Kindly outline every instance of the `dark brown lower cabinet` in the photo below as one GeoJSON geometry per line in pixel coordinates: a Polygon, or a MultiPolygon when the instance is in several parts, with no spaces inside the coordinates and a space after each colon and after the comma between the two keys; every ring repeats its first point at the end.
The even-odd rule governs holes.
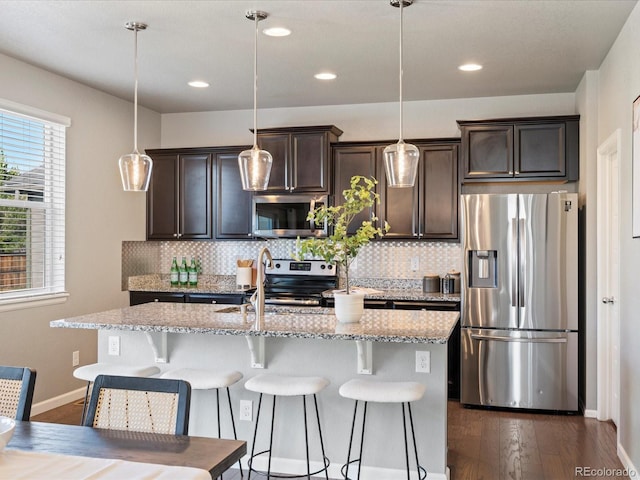
{"type": "Polygon", "coordinates": [[[146,303],[159,302],[188,303],[226,304],[243,304],[245,299],[245,294],[221,294],[199,293],[184,293],[162,292],[150,292],[130,291],[130,306],[146,303]]]}

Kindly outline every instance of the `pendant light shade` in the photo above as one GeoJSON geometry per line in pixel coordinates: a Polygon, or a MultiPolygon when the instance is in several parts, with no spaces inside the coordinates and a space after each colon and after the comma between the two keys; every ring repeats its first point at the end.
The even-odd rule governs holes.
{"type": "Polygon", "coordinates": [[[138,107],[137,103],[138,77],[137,36],[138,30],[145,30],[148,24],[137,22],[129,22],[125,24],[125,28],[134,32],[134,139],[134,149],[132,153],[121,156],[119,160],[119,167],[124,191],[132,191],[134,192],[147,191],[151,176],[153,162],[149,156],[138,152],[137,143],[137,113],[138,107]]]}
{"type": "Polygon", "coordinates": [[[253,110],[254,118],[254,141],[253,148],[241,152],[238,158],[240,172],[243,190],[252,191],[263,191],[267,189],[269,181],[273,160],[271,155],[268,151],[259,149],[257,145],[257,55],[258,33],[258,22],[263,19],[267,18],[267,13],[260,11],[249,11],[245,14],[247,18],[254,21],[255,25],[254,60],[254,106],[253,110]]]}
{"type": "Polygon", "coordinates": [[[414,0],[391,0],[390,4],[394,7],[399,7],[400,13],[399,71],[399,102],[400,118],[399,141],[395,144],[387,146],[384,150],[384,163],[388,187],[398,188],[414,186],[420,156],[418,148],[411,144],[406,144],[403,140],[403,104],[402,100],[403,54],[403,7],[411,5],[414,0]]]}

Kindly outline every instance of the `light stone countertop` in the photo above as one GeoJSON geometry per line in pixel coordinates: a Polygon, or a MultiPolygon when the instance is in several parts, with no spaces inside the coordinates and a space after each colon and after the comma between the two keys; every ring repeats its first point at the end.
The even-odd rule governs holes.
{"type": "Polygon", "coordinates": [[[333,339],[404,343],[446,343],[459,319],[459,312],[447,311],[419,311],[366,309],[363,317],[359,323],[346,324],[338,323],[332,309],[301,307],[268,307],[265,317],[264,328],[260,330],[253,329],[254,312],[243,314],[238,311],[240,306],[154,302],[129,307],[52,321],[49,326],[56,328],[72,328],[176,333],[192,333],[314,339],[333,339]]]}

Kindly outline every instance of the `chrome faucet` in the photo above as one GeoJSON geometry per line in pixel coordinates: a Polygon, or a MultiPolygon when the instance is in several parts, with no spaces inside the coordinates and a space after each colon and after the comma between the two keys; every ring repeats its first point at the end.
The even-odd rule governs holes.
{"type": "Polygon", "coordinates": [[[264,257],[266,256],[267,260],[266,268],[273,268],[273,261],[272,256],[267,247],[263,247],[258,254],[257,275],[257,286],[256,290],[250,299],[250,303],[253,305],[255,313],[255,319],[253,328],[256,330],[262,330],[264,322],[265,297],[264,288],[264,278],[265,261],[264,257]]]}

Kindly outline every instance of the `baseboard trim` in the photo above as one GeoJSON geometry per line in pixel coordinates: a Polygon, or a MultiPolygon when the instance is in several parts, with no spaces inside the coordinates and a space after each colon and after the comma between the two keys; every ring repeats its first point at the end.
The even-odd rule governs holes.
{"type": "Polygon", "coordinates": [[[589,418],[597,418],[597,410],[585,409],[584,412],[584,417],[589,418]]]}
{"type": "Polygon", "coordinates": [[[633,463],[628,455],[625,450],[619,442],[617,445],[617,453],[619,458],[624,466],[626,471],[624,475],[632,478],[636,478],[640,472],[633,463]]]}
{"type": "Polygon", "coordinates": [[[33,403],[31,411],[31,416],[37,415],[83,398],[85,394],[86,388],[81,388],[34,404],[33,403]]]}
{"type": "MultiPolygon", "coordinates": [[[[406,480],[406,470],[369,467],[364,466],[359,477],[362,480],[378,480],[382,478],[386,480],[406,480]]],[[[293,474],[306,475],[306,462],[302,460],[272,457],[271,462],[271,471],[283,474],[293,474]]],[[[330,463],[328,471],[329,478],[342,478],[341,469],[342,464],[330,463]]],[[[257,457],[254,461],[254,468],[266,471],[268,460],[266,456],[257,457]]],[[[443,473],[428,472],[428,478],[431,480],[448,480],[449,476],[448,467],[447,472],[443,473]]],[[[310,471],[317,471],[322,467],[322,463],[317,461],[310,462],[310,471]]],[[[353,479],[357,474],[357,467],[350,467],[349,474],[353,479]]],[[[242,460],[243,468],[248,468],[247,463],[250,455],[246,455],[242,460]]]]}

